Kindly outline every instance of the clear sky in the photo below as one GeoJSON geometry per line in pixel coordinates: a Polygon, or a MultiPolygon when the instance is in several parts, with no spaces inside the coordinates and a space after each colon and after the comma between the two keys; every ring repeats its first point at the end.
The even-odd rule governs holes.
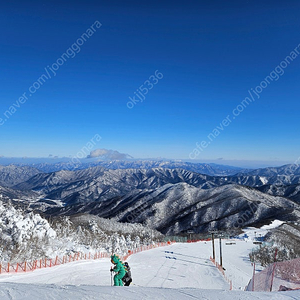
{"type": "Polygon", "coordinates": [[[0,14],[1,39],[0,56],[0,125],[0,155],[9,156],[47,157],[51,155],[64,156],[74,155],[97,134],[102,138],[94,147],[117,150],[137,158],[162,157],[174,159],[215,160],[296,161],[300,155],[299,116],[300,66],[300,1],[92,1],[8,1],[1,3],[0,14]]]}

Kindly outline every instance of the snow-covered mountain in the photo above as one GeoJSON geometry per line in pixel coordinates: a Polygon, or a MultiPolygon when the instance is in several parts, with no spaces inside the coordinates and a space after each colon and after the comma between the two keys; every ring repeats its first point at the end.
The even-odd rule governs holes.
{"type": "Polygon", "coordinates": [[[127,253],[128,249],[132,249],[139,246],[143,243],[149,244],[152,240],[161,240],[162,236],[160,233],[141,224],[121,224],[114,220],[104,219],[97,216],[76,214],[78,215],[70,217],[56,217],[46,218],[39,214],[31,212],[26,212],[21,208],[15,208],[11,200],[0,196],[0,260],[11,263],[20,262],[27,260],[31,261],[42,258],[67,255],[78,251],[83,253],[97,251],[101,250],[111,252],[112,248],[119,254],[127,253]]]}
{"type": "Polygon", "coordinates": [[[32,177],[28,180],[14,186],[14,188],[22,190],[34,190],[46,193],[52,192],[54,190],[58,187],[63,187],[68,184],[75,182],[80,182],[85,180],[92,179],[99,176],[102,176],[106,170],[101,167],[96,167],[74,171],[63,170],[55,172],[47,173],[40,173],[32,177]]]}
{"type": "Polygon", "coordinates": [[[260,187],[258,187],[259,190],[263,192],[271,195],[278,196],[286,197],[300,204],[300,184],[284,185],[278,185],[272,184],[274,185],[264,185],[260,187]]]}
{"type": "Polygon", "coordinates": [[[273,248],[277,248],[279,251],[283,252],[285,260],[297,258],[300,256],[300,247],[299,249],[300,241],[300,223],[296,222],[287,222],[269,232],[266,236],[267,241],[272,244],[273,248]]]}
{"type": "Polygon", "coordinates": [[[245,170],[237,174],[238,175],[246,175],[244,174],[251,175],[256,176],[256,175],[260,176],[271,177],[279,175],[300,175],[300,165],[298,164],[288,164],[286,165],[285,165],[277,167],[271,167],[255,169],[256,170],[245,171],[245,170]]]}
{"type": "Polygon", "coordinates": [[[275,168],[273,167],[261,169],[254,170],[248,173],[240,173],[234,176],[230,176],[226,179],[230,182],[233,182],[242,185],[250,186],[255,187],[259,190],[270,195],[286,197],[299,203],[300,203],[300,167],[295,164],[291,164],[275,168]]]}
{"type": "MultiPolygon", "coordinates": [[[[15,185],[14,188],[24,190],[35,190],[46,194],[52,199],[64,199],[76,193],[76,199],[86,201],[90,201],[90,194],[93,201],[103,196],[117,196],[136,188],[149,188],[158,187],[168,183],[174,183],[185,182],[196,187],[209,188],[224,185],[231,183],[258,188],[266,185],[279,186],[287,186],[300,184],[300,175],[295,174],[286,175],[282,174],[283,169],[290,173],[293,165],[283,168],[279,168],[281,171],[276,175],[270,171],[270,178],[263,170],[263,175],[256,175],[242,174],[230,176],[214,176],[206,175],[184,169],[177,168],[171,169],[164,167],[150,169],[148,168],[142,169],[138,168],[132,169],[125,168],[117,169],[109,169],[99,166],[72,171],[64,170],[48,173],[40,173],[30,178],[26,181],[15,185]],[[82,199],[79,198],[82,194],[82,199]]],[[[74,202],[73,195],[70,202],[74,202]]],[[[272,193],[272,195],[281,195],[272,193]]]]}
{"type": "Polygon", "coordinates": [[[263,185],[285,185],[300,184],[300,175],[275,175],[270,177],[258,175],[237,175],[235,176],[221,177],[220,183],[225,181],[242,185],[255,187],[259,187],[263,185]]]}
{"type": "Polygon", "coordinates": [[[229,175],[233,175],[239,172],[246,171],[241,168],[235,167],[210,163],[194,163],[181,161],[157,160],[128,160],[118,161],[108,161],[96,162],[97,165],[104,167],[108,169],[145,169],[150,170],[148,169],[158,168],[177,169],[177,168],[186,170],[202,174],[213,176],[229,175]]]}
{"type": "Polygon", "coordinates": [[[263,186],[265,182],[259,175],[221,176],[208,176],[181,169],[156,168],[152,169],[125,169],[109,170],[98,166],[82,170],[53,172],[38,174],[26,181],[15,186],[19,190],[32,190],[39,193],[41,199],[31,204],[32,208],[39,209],[50,215],[73,215],[79,213],[95,214],[107,218],[113,217],[122,222],[132,222],[145,223],[164,233],[171,234],[192,230],[199,232],[207,231],[213,229],[237,229],[246,225],[256,224],[268,219],[276,218],[285,220],[289,218],[296,219],[298,215],[299,205],[289,199],[271,196],[244,185],[255,186],[263,186]],[[40,207],[46,201],[57,201],[46,207],[40,207]],[[207,199],[211,200],[206,203],[207,199]],[[142,208],[142,212],[138,211],[142,208]]]}
{"type": "Polygon", "coordinates": [[[212,177],[207,175],[203,175],[180,169],[167,169],[163,168],[149,169],[124,169],[110,170],[99,167],[95,167],[87,169],[74,171],[62,171],[51,173],[44,173],[38,174],[27,181],[15,186],[16,189],[25,190],[32,190],[37,191],[46,197],[52,199],[58,199],[67,205],[78,203],[87,203],[95,201],[102,201],[116,197],[123,196],[136,189],[143,190],[159,188],[166,184],[174,184],[184,182],[190,185],[201,188],[210,188],[220,185],[218,177],[212,177]]]}
{"type": "Polygon", "coordinates": [[[230,185],[204,190],[190,185],[186,183],[179,183],[175,184],[168,184],[152,190],[137,189],[123,196],[115,197],[102,201],[96,201],[85,204],[76,204],[50,210],[46,213],[53,214],[72,215],[79,212],[82,213],[95,214],[107,218],[113,217],[122,222],[136,222],[145,224],[166,234],[176,234],[192,230],[197,233],[212,230],[228,230],[237,231],[244,226],[259,224],[275,218],[286,220],[296,219],[300,217],[300,206],[289,199],[267,195],[254,189],[235,185],[230,185]]]}
{"type": "Polygon", "coordinates": [[[29,166],[15,166],[17,165],[1,166],[0,164],[0,185],[3,186],[10,187],[27,180],[33,176],[41,172],[37,169],[29,166]]]}
{"type": "Polygon", "coordinates": [[[164,168],[172,169],[179,168],[203,174],[214,176],[218,176],[233,175],[239,172],[245,172],[250,170],[245,170],[241,168],[229,166],[210,163],[194,163],[181,161],[165,160],[110,160],[88,159],[76,159],[70,160],[65,160],[58,162],[48,162],[30,163],[29,165],[45,173],[55,172],[63,170],[67,170],[72,171],[74,170],[85,169],[93,167],[98,166],[109,169],[141,169],[164,168]]]}
{"type": "Polygon", "coordinates": [[[64,170],[50,173],[40,173],[32,177],[28,180],[13,187],[19,190],[33,190],[50,199],[56,200],[60,200],[66,205],[78,203],[83,203],[106,200],[115,197],[123,196],[136,189],[151,189],[158,188],[169,183],[174,184],[184,182],[197,188],[206,189],[229,184],[235,184],[257,188],[272,195],[278,196],[293,197],[297,190],[293,194],[290,186],[300,184],[300,175],[278,175],[270,177],[255,175],[221,176],[213,176],[205,175],[183,169],[169,169],[165,168],[143,169],[108,169],[98,166],[96,167],[73,171],[64,170]],[[281,192],[279,186],[283,186],[286,192],[281,192]],[[277,194],[274,190],[278,190],[277,194]]]}
{"type": "Polygon", "coordinates": [[[27,200],[32,199],[36,200],[39,195],[38,194],[38,193],[31,190],[23,190],[21,191],[19,190],[6,187],[0,186],[0,199],[6,198],[9,199],[25,199],[27,200]]]}
{"type": "Polygon", "coordinates": [[[282,168],[278,175],[274,175],[274,171],[268,173],[272,176],[241,174],[237,176],[213,176],[205,175],[179,168],[169,169],[164,167],[149,169],[108,169],[100,166],[72,171],[65,170],[49,173],[38,173],[24,182],[18,184],[12,187],[22,194],[32,190],[38,197],[29,201],[29,207],[37,211],[42,211],[49,215],[74,215],[78,213],[85,213],[92,214],[107,218],[113,217],[122,222],[130,222],[145,223],[164,233],[171,234],[193,230],[200,232],[216,229],[237,229],[246,225],[251,225],[275,218],[285,220],[289,218],[296,220],[298,217],[299,203],[295,202],[299,190],[297,186],[292,190],[290,183],[300,183],[300,174],[281,175],[282,169],[287,169],[291,174],[291,167],[286,166],[282,168]],[[284,189],[278,188],[284,184],[284,189]],[[269,185],[269,189],[262,189],[269,185]],[[289,199],[282,197],[296,197],[289,199]],[[261,191],[272,194],[267,195],[261,191]],[[142,212],[138,211],[142,208],[142,212]]]}

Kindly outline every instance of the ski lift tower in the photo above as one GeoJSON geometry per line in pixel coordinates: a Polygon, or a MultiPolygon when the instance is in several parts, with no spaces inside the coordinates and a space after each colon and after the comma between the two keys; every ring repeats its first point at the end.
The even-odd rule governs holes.
{"type": "Polygon", "coordinates": [[[220,252],[220,266],[225,270],[223,267],[222,260],[222,237],[224,237],[224,234],[222,233],[220,233],[219,238],[220,252]]]}
{"type": "Polygon", "coordinates": [[[191,240],[191,234],[195,233],[194,232],[193,230],[188,230],[187,233],[188,233],[190,237],[190,242],[191,240]]]}
{"type": "Polygon", "coordinates": [[[211,236],[212,241],[213,255],[213,260],[215,260],[215,250],[214,237],[216,233],[217,235],[218,231],[216,230],[212,230],[214,231],[209,231],[209,233],[211,233],[212,238],[211,236]]]}
{"type": "MultiPolygon", "coordinates": [[[[193,239],[191,239],[191,235],[195,233],[195,229],[197,228],[197,222],[198,221],[195,220],[191,221],[190,225],[192,229],[188,230],[187,231],[188,235],[189,233],[190,241],[193,239]]],[[[196,231],[197,233],[197,230],[196,231]]]]}
{"type": "Polygon", "coordinates": [[[212,237],[212,241],[213,255],[213,257],[214,261],[215,259],[215,246],[214,242],[215,236],[216,234],[219,239],[220,251],[220,265],[222,268],[222,237],[224,236],[223,232],[215,230],[211,231],[208,232],[211,233],[212,237]]]}

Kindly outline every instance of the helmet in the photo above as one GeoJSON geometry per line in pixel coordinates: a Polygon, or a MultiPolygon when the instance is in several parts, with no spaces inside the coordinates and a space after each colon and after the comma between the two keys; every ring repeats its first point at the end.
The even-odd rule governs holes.
{"type": "Polygon", "coordinates": [[[111,257],[111,261],[113,264],[117,264],[120,260],[118,255],[112,255],[111,257]]]}

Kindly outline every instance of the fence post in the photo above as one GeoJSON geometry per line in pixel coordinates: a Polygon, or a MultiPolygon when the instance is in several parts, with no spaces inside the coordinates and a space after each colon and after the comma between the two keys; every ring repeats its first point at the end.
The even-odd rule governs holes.
{"type": "Polygon", "coordinates": [[[278,249],[276,247],[275,252],[274,263],[273,268],[270,287],[270,292],[272,292],[273,282],[275,272],[276,264],[276,258],[278,249]]]}
{"type": "Polygon", "coordinates": [[[17,262],[17,266],[15,272],[19,272],[18,271],[19,264],[17,262]]]}
{"type": "Polygon", "coordinates": [[[26,272],[26,270],[27,262],[25,260],[24,272],[26,272]]]}
{"type": "Polygon", "coordinates": [[[7,271],[9,274],[10,265],[8,261],[8,271],[7,271]]]}
{"type": "Polygon", "coordinates": [[[255,289],[254,281],[255,279],[255,261],[253,264],[253,270],[252,285],[252,291],[256,290],[255,289]]]}

